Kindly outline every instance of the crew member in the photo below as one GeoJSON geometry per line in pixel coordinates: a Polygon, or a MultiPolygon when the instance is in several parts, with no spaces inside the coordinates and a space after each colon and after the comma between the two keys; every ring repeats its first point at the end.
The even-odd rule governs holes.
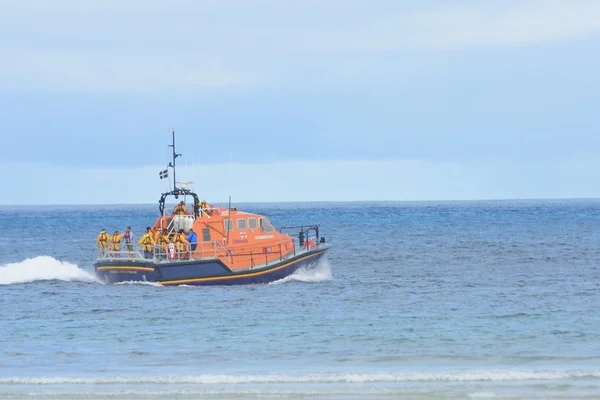
{"type": "Polygon", "coordinates": [[[151,235],[151,231],[150,227],[147,227],[145,232],[142,236],[138,244],[142,245],[142,249],[144,253],[144,258],[148,259],[152,257],[152,246],[153,246],[155,242],[152,236],[151,235]]]}
{"type": "Polygon", "coordinates": [[[150,234],[152,237],[155,243],[158,243],[159,238],[161,234],[161,229],[158,228],[154,226],[155,227],[152,227],[150,234]]]}
{"type": "Polygon", "coordinates": [[[116,252],[118,252],[117,253],[113,253],[112,256],[117,257],[121,256],[118,253],[120,249],[122,237],[118,230],[115,230],[110,240],[111,242],[111,246],[110,250],[116,252]]]}
{"type": "Polygon", "coordinates": [[[201,212],[201,216],[203,214],[210,215],[210,205],[206,203],[206,201],[205,200],[201,200],[198,204],[200,208],[201,212]]]}
{"type": "Polygon", "coordinates": [[[190,244],[191,250],[193,252],[195,252],[197,245],[197,234],[192,230],[194,229],[190,229],[188,235],[186,239],[190,244]]]}
{"type": "Polygon", "coordinates": [[[174,237],[174,242],[176,246],[178,254],[178,258],[183,259],[188,258],[187,255],[187,246],[188,242],[184,233],[184,229],[180,229],[176,235],[174,237]]]}
{"type": "Polygon", "coordinates": [[[180,203],[174,207],[174,211],[173,214],[176,215],[183,215],[187,214],[187,208],[184,202],[185,201],[180,201],[180,203]]]}
{"type": "Polygon", "coordinates": [[[107,247],[108,239],[108,235],[105,229],[102,229],[97,238],[97,247],[98,245],[100,252],[101,257],[105,254],[107,247]]]}
{"type": "Polygon", "coordinates": [[[126,244],[128,253],[128,258],[134,258],[133,249],[133,234],[130,226],[128,226],[123,235],[123,238],[126,244]]]}
{"type": "Polygon", "coordinates": [[[161,234],[159,235],[157,241],[156,239],[156,244],[159,250],[158,253],[160,254],[161,258],[165,258],[167,254],[168,249],[168,245],[171,243],[170,240],[167,229],[163,229],[161,234]]]}

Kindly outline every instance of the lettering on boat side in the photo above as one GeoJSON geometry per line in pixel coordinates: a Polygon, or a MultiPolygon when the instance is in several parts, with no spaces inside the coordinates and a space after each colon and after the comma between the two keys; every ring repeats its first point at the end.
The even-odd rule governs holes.
{"type": "Polygon", "coordinates": [[[248,243],[248,239],[247,238],[245,239],[233,239],[233,244],[248,243]]]}
{"type": "Polygon", "coordinates": [[[259,236],[255,236],[255,239],[261,240],[262,239],[271,239],[275,237],[274,235],[263,235],[259,236]]]}
{"type": "Polygon", "coordinates": [[[137,271],[123,270],[110,270],[109,273],[116,274],[135,274],[137,273],[137,271]]]}

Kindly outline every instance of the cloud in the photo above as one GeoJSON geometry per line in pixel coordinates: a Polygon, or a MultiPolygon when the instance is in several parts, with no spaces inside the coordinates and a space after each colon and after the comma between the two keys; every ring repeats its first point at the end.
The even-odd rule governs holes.
{"type": "Polygon", "coordinates": [[[133,56],[79,52],[56,52],[40,51],[38,52],[18,52],[11,55],[10,62],[0,64],[0,85],[7,89],[17,90],[23,83],[19,77],[28,77],[27,85],[42,90],[60,89],[65,91],[80,90],[120,92],[145,92],[166,89],[179,89],[184,88],[242,86],[254,85],[258,83],[258,78],[250,73],[233,69],[229,70],[221,61],[192,55],[179,56],[175,59],[152,55],[139,55],[133,56]]]}
{"type": "Polygon", "coordinates": [[[362,40],[357,41],[357,47],[362,48],[366,51],[394,51],[406,48],[421,49],[448,49],[495,46],[505,47],[553,43],[598,36],[600,32],[600,2],[593,0],[521,0],[517,1],[503,0],[496,2],[479,2],[461,6],[447,5],[434,9],[387,15],[366,24],[365,29],[360,29],[362,40]]]}
{"type": "Polygon", "coordinates": [[[600,2],[593,0],[520,0],[445,2],[409,2],[353,0],[313,0],[294,3],[275,0],[172,1],[160,0],[107,1],[99,3],[61,0],[45,3],[29,0],[5,0],[0,18],[0,53],[4,61],[0,70],[0,89],[45,88],[60,90],[83,90],[134,91],[266,84],[318,79],[328,81],[366,75],[371,79],[403,75],[407,70],[417,70],[432,63],[431,53],[458,48],[505,47],[544,44],[594,37],[600,35],[600,2]],[[411,65],[403,68],[399,60],[411,60],[411,65]],[[398,53],[394,61],[381,54],[398,53]]]}
{"type": "MultiPolygon", "coordinates": [[[[414,200],[468,200],[491,199],[600,197],[600,190],[591,184],[600,171],[600,163],[593,159],[583,160],[578,161],[526,163],[503,162],[471,163],[434,162],[425,160],[361,161],[297,161],[257,164],[218,164],[196,165],[177,169],[180,180],[194,180],[198,195],[210,202],[225,202],[230,195],[234,202],[323,201],[414,200]]],[[[0,204],[135,204],[156,202],[161,192],[168,189],[167,180],[158,180],[158,172],[163,167],[155,166],[134,169],[118,168],[68,168],[29,164],[0,166],[0,179],[6,187],[19,188],[13,191],[3,191],[0,195],[0,204]]]]}

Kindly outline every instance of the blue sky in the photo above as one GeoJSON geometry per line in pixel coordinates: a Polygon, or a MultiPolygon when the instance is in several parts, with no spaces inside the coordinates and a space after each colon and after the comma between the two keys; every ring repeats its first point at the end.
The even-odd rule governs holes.
{"type": "Polygon", "coordinates": [[[195,182],[195,189],[208,200],[225,201],[230,194],[236,201],[425,200],[600,197],[598,150],[600,146],[600,75],[600,2],[593,0],[492,0],[488,1],[308,0],[297,2],[274,0],[142,0],[90,2],[66,1],[3,0],[0,15],[0,119],[3,131],[0,181],[5,189],[0,194],[0,204],[113,203],[153,203],[166,183],[156,177],[167,161],[171,127],[176,127],[182,167],[177,176],[195,182]]]}

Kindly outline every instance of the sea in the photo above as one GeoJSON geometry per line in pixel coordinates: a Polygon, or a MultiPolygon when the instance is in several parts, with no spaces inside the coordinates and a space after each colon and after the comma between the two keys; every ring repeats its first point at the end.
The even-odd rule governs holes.
{"type": "Polygon", "coordinates": [[[600,399],[600,200],[516,200],[512,201],[283,203],[232,204],[239,209],[266,215],[276,227],[316,223],[332,248],[318,265],[271,284],[239,286],[165,287],[148,283],[103,284],[94,277],[95,240],[101,228],[123,230],[130,224],[137,237],[158,217],[158,205],[0,206],[0,399],[6,399],[383,399],[600,399]]]}

